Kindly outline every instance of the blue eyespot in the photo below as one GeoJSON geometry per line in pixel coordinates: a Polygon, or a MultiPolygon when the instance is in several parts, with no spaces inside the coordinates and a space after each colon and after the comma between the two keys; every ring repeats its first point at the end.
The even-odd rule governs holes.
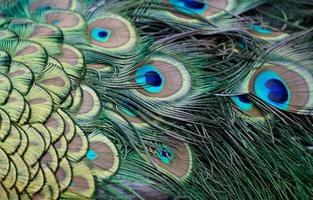
{"type": "Polygon", "coordinates": [[[184,3],[185,6],[191,9],[203,9],[205,7],[205,3],[195,0],[185,0],[184,3]]]}
{"type": "Polygon", "coordinates": [[[245,96],[247,95],[239,95],[238,97],[241,102],[246,103],[251,103],[251,101],[245,96]]]}
{"type": "Polygon", "coordinates": [[[72,181],[70,184],[71,187],[75,187],[76,185],[76,183],[72,181]]]}
{"type": "Polygon", "coordinates": [[[208,6],[207,4],[200,0],[169,0],[169,3],[173,6],[178,10],[184,13],[189,14],[195,14],[195,13],[200,15],[204,13],[205,13],[206,9],[207,11],[208,6]]]}
{"type": "Polygon", "coordinates": [[[231,97],[231,99],[238,107],[239,108],[244,111],[248,111],[253,108],[253,103],[248,99],[246,95],[237,95],[239,96],[235,96],[231,97]]]}
{"type": "Polygon", "coordinates": [[[283,83],[283,82],[277,79],[271,79],[267,81],[265,85],[269,90],[269,94],[268,95],[269,99],[275,102],[279,103],[283,103],[287,101],[288,99],[288,93],[287,89],[283,83]]]}
{"type": "Polygon", "coordinates": [[[60,20],[54,20],[50,22],[52,23],[51,24],[55,25],[59,25],[60,24],[60,20]]]}
{"type": "Polygon", "coordinates": [[[95,160],[97,158],[97,154],[94,150],[90,149],[89,149],[86,154],[87,159],[93,161],[91,160],[95,160]]]}
{"type": "Polygon", "coordinates": [[[162,83],[162,79],[158,73],[154,71],[149,71],[144,74],[144,75],[146,83],[152,86],[159,87],[162,83]]]}
{"type": "Polygon", "coordinates": [[[127,115],[131,117],[137,117],[138,115],[130,110],[137,110],[137,107],[133,105],[128,102],[124,102],[123,104],[122,102],[122,105],[118,107],[118,109],[127,115]]]}
{"type": "Polygon", "coordinates": [[[162,91],[164,83],[164,78],[161,72],[155,67],[151,65],[145,65],[137,69],[137,70],[135,74],[135,80],[137,84],[141,86],[147,91],[151,93],[158,93],[162,91]]]}
{"type": "Polygon", "coordinates": [[[252,29],[258,33],[266,35],[274,33],[273,32],[273,31],[267,28],[263,27],[259,25],[252,25],[250,26],[251,28],[252,29]]]}
{"type": "Polygon", "coordinates": [[[165,164],[170,164],[170,163],[173,159],[174,158],[174,154],[170,148],[166,145],[162,145],[162,146],[158,148],[157,153],[157,155],[161,161],[165,164]]]}
{"type": "Polygon", "coordinates": [[[52,6],[50,5],[40,5],[37,9],[37,10],[42,11],[51,10],[52,8],[52,6]]]}
{"type": "Polygon", "coordinates": [[[108,41],[108,40],[110,37],[111,31],[107,29],[95,27],[95,28],[92,29],[91,34],[92,39],[96,40],[100,42],[104,42],[108,41]]]}
{"type": "Polygon", "coordinates": [[[258,75],[256,79],[255,78],[254,88],[255,94],[260,98],[271,105],[284,110],[288,109],[290,100],[290,92],[287,85],[281,77],[275,71],[269,70],[270,71],[265,71],[258,75]]]}

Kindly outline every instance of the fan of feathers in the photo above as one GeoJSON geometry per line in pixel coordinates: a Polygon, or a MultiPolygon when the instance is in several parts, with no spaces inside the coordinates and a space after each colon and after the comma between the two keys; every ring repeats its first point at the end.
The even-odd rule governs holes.
{"type": "Polygon", "coordinates": [[[0,0],[0,200],[54,200],[58,199],[155,200],[185,199],[196,200],[274,200],[313,199],[313,0],[0,0]]]}

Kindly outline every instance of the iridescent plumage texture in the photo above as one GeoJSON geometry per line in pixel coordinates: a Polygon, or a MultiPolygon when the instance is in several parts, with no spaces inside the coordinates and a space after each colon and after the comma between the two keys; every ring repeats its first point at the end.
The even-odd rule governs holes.
{"type": "Polygon", "coordinates": [[[313,199],[313,124],[313,57],[313,4],[311,0],[11,0],[0,0],[0,199],[43,200],[67,199],[150,200],[188,199],[192,200],[221,199],[291,199],[313,199]]]}

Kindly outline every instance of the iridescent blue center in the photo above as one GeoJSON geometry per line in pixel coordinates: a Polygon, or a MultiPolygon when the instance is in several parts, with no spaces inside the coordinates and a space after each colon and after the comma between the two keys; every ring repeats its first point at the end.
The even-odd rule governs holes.
{"type": "Polygon", "coordinates": [[[231,97],[232,100],[238,107],[239,108],[244,111],[248,111],[253,108],[253,104],[247,97],[247,95],[237,95],[239,96],[235,96],[231,97]]]}
{"type": "Polygon", "coordinates": [[[110,30],[98,27],[96,27],[91,30],[91,35],[92,39],[93,39],[100,42],[105,42],[109,40],[111,32],[110,30]]]}
{"type": "Polygon", "coordinates": [[[53,20],[52,19],[51,24],[56,25],[60,24],[60,20],[59,20],[55,19],[57,20],[53,20]]]}
{"type": "Polygon", "coordinates": [[[138,68],[135,74],[135,80],[138,85],[142,86],[145,91],[152,93],[158,93],[162,91],[164,84],[164,78],[162,74],[155,66],[147,64],[148,65],[143,65],[142,67],[138,68]]]}
{"type": "Polygon", "coordinates": [[[52,6],[50,5],[41,5],[36,9],[42,11],[48,10],[51,10],[52,8],[52,6]]]}
{"type": "Polygon", "coordinates": [[[288,86],[282,78],[278,73],[272,70],[267,70],[269,71],[264,71],[259,74],[256,78],[254,84],[254,90],[256,95],[264,101],[280,109],[287,110],[289,106],[290,99],[290,92],[288,86]]]}
{"type": "Polygon", "coordinates": [[[173,159],[174,158],[174,154],[170,148],[166,145],[162,145],[164,146],[159,147],[157,151],[157,155],[161,161],[165,164],[170,164],[170,163],[173,159]]]}
{"type": "Polygon", "coordinates": [[[203,9],[205,7],[205,3],[195,0],[183,0],[185,6],[191,9],[203,9]]]}
{"type": "Polygon", "coordinates": [[[244,103],[251,103],[251,102],[247,97],[246,95],[242,95],[238,96],[239,100],[244,103]]]}
{"type": "Polygon", "coordinates": [[[100,31],[99,33],[98,31],[98,36],[102,38],[107,37],[108,36],[108,32],[106,31],[100,31]]]}
{"type": "Polygon", "coordinates": [[[87,159],[93,161],[91,160],[96,160],[97,156],[97,154],[94,150],[90,149],[89,149],[86,154],[87,159]]]}
{"type": "Polygon", "coordinates": [[[207,10],[208,6],[207,4],[200,0],[169,0],[169,3],[173,6],[178,10],[184,13],[189,14],[202,14],[207,10]]]}
{"type": "Polygon", "coordinates": [[[147,85],[148,84],[152,86],[156,86],[157,87],[161,85],[162,83],[162,79],[158,73],[154,71],[149,71],[144,74],[147,85]]]}
{"type": "Polygon", "coordinates": [[[288,93],[287,89],[283,83],[280,80],[276,79],[271,79],[267,81],[265,85],[269,90],[269,94],[268,95],[269,99],[270,99],[275,102],[279,103],[283,103],[287,101],[288,99],[288,93]]]}
{"type": "Polygon", "coordinates": [[[269,29],[259,25],[251,25],[250,27],[255,31],[258,33],[266,35],[274,33],[273,32],[273,31],[269,29]]]}

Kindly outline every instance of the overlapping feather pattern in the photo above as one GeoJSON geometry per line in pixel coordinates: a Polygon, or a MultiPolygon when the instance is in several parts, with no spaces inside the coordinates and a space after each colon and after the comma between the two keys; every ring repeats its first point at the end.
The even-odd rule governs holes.
{"type": "Polygon", "coordinates": [[[313,191],[313,130],[312,126],[313,94],[313,51],[312,17],[313,3],[309,0],[94,0],[0,0],[0,195],[0,199],[229,199],[312,199],[313,191]]]}

